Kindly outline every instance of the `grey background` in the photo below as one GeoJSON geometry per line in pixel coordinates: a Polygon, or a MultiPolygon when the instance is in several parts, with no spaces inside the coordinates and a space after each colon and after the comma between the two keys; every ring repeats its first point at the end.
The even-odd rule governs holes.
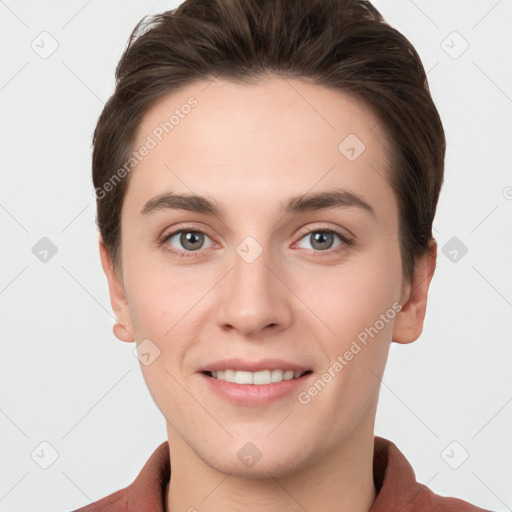
{"type": "MultiPolygon", "coordinates": [[[[130,484],[156,446],[166,439],[165,422],[149,395],[131,344],[119,342],[111,332],[114,319],[98,254],[93,189],[90,175],[91,137],[97,119],[114,86],[114,70],[133,27],[143,16],[177,7],[178,1],[24,1],[0,0],[0,131],[1,148],[0,225],[3,247],[0,271],[1,344],[0,375],[0,511],[70,511],[130,484]],[[47,237],[58,251],[41,262],[41,238],[47,237]]],[[[375,432],[395,442],[412,464],[418,480],[439,494],[458,497],[492,510],[512,510],[512,374],[512,182],[510,142],[512,105],[511,0],[380,0],[374,2],[387,20],[414,43],[428,72],[430,86],[447,132],[446,176],[434,227],[440,250],[436,274],[432,282],[424,332],[417,342],[404,346],[393,343],[383,381],[375,432]]]]}

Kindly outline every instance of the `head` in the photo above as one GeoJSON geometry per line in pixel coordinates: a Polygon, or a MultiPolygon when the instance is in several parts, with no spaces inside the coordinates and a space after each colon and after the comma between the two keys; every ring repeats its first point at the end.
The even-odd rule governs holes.
{"type": "Polygon", "coordinates": [[[329,453],[357,431],[368,433],[374,421],[379,385],[391,341],[409,344],[421,335],[428,291],[437,253],[431,228],[443,179],[445,144],[443,127],[430,94],[422,61],[408,40],[387,24],[371,3],[354,0],[187,0],[179,8],[141,21],[134,30],[116,71],[117,86],[101,114],[94,134],[93,171],[102,264],[108,279],[112,305],[119,322],[114,332],[122,341],[133,341],[153,354],[151,364],[140,365],[150,391],[167,422],[169,432],[199,457],[218,469],[264,475],[290,471],[329,453]],[[274,356],[308,369],[299,392],[260,407],[228,403],[207,389],[203,371],[216,361],[230,357],[257,362],[274,356]],[[242,466],[235,454],[247,441],[255,444],[264,456],[253,469],[242,466]],[[293,412],[293,419],[280,424],[284,405],[293,412]]]}

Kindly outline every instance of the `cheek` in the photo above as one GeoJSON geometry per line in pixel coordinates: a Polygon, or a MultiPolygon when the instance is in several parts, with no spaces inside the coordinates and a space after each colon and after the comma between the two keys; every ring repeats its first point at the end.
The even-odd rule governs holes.
{"type": "Polygon", "coordinates": [[[168,267],[164,271],[152,269],[146,272],[131,273],[127,286],[129,293],[130,313],[135,334],[135,339],[139,342],[146,339],[150,340],[159,356],[154,365],[141,368],[146,372],[146,380],[162,378],[153,374],[163,371],[163,379],[168,380],[169,376],[163,367],[175,374],[185,363],[189,369],[187,355],[200,337],[200,328],[205,319],[212,318],[208,313],[209,303],[205,298],[215,281],[198,277],[198,273],[181,269],[171,271],[168,267]]]}
{"type": "Polygon", "coordinates": [[[189,309],[192,302],[200,297],[200,291],[197,281],[190,279],[194,277],[179,269],[172,271],[166,266],[151,264],[147,258],[133,254],[127,266],[126,273],[126,290],[132,318],[139,331],[138,334],[143,337],[149,337],[153,336],[157,339],[165,339],[168,332],[189,309]],[[195,283],[192,287],[191,283],[195,283]]]}
{"type": "MultiPolygon", "coordinates": [[[[294,278],[294,289],[299,297],[304,297],[304,303],[322,325],[321,330],[329,339],[329,332],[338,342],[349,341],[366,328],[374,325],[381,315],[386,313],[400,297],[401,283],[401,268],[398,254],[390,254],[386,257],[379,256],[377,251],[358,255],[338,267],[319,268],[315,273],[296,272],[294,278]]],[[[392,323],[387,323],[383,331],[392,330],[392,323]]],[[[393,316],[391,311],[388,316],[393,316]]]]}

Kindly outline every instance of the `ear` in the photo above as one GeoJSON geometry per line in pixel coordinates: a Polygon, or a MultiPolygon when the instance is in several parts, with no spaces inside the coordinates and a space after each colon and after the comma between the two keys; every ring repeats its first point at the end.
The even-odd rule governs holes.
{"type": "Polygon", "coordinates": [[[115,270],[104,242],[100,233],[99,238],[99,247],[101,263],[108,282],[111,305],[117,319],[118,323],[114,324],[113,329],[114,334],[119,340],[132,343],[135,339],[133,326],[128,305],[125,294],[124,287],[122,281],[115,270]]]}
{"type": "Polygon", "coordinates": [[[404,344],[410,343],[418,339],[422,332],[426,310],[428,290],[435,270],[437,257],[437,241],[431,240],[428,253],[424,254],[417,262],[412,283],[408,285],[403,295],[408,298],[397,315],[395,320],[392,341],[404,344]]]}

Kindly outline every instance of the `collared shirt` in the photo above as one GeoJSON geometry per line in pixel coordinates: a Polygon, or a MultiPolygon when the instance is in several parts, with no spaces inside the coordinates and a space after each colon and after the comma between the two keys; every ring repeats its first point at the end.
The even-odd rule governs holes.
{"type": "MultiPolygon", "coordinates": [[[[417,482],[413,468],[394,443],[382,437],[374,436],[373,475],[377,496],[369,512],[490,512],[457,498],[440,496],[436,494],[423,484],[417,482]]],[[[170,478],[170,457],[168,441],[164,441],[156,448],[132,484],[97,501],[72,512],[165,512],[166,488],[170,478]]]]}

